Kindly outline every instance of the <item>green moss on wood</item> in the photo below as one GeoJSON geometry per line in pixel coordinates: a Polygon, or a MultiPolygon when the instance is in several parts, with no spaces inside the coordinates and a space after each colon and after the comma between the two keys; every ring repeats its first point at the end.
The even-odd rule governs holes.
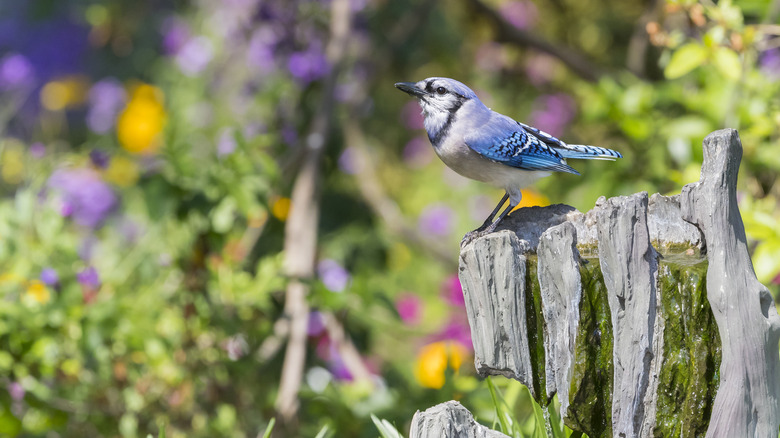
{"type": "Polygon", "coordinates": [[[538,279],[538,262],[536,256],[528,256],[526,266],[526,290],[525,301],[529,349],[531,361],[535,399],[540,406],[546,406],[551,399],[546,395],[546,381],[544,335],[544,320],[542,310],[541,290],[538,279]]]}
{"type": "Polygon", "coordinates": [[[580,268],[582,283],[582,297],[580,305],[580,317],[572,367],[572,377],[570,389],[570,404],[563,423],[573,430],[584,432],[591,438],[604,437],[612,437],[611,414],[613,379],[612,325],[606,290],[598,259],[589,259],[584,261],[580,268]]]}
{"type": "Polygon", "coordinates": [[[721,359],[721,344],[717,326],[707,298],[706,287],[707,262],[697,257],[665,257],[659,264],[659,275],[660,295],[659,316],[664,319],[665,326],[663,336],[663,359],[659,378],[656,425],[654,432],[655,437],[697,437],[706,435],[715,395],[719,382],[718,372],[721,359]]]}

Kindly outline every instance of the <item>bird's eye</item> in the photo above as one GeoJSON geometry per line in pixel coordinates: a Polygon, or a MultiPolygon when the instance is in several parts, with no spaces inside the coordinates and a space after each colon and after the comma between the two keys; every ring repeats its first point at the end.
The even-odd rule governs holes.
{"type": "Polygon", "coordinates": [[[438,87],[436,90],[436,92],[440,95],[442,95],[446,93],[447,92],[446,88],[442,87],[438,87]]]}

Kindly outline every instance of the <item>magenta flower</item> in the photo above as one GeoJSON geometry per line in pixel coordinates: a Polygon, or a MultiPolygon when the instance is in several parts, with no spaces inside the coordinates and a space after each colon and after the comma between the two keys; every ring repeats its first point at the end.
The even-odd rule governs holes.
{"type": "Polygon", "coordinates": [[[92,228],[99,228],[117,204],[117,198],[109,186],[103,181],[98,173],[90,169],[84,168],[73,168],[69,169],[58,169],[49,178],[47,186],[58,193],[61,199],[63,216],[69,216],[80,225],[92,228]]]}
{"type": "Polygon", "coordinates": [[[114,125],[119,114],[124,107],[127,100],[127,95],[125,90],[121,83],[115,78],[106,78],[99,81],[92,86],[89,92],[89,107],[86,118],[87,125],[91,131],[101,134],[107,133],[114,125]]]}
{"type": "Polygon", "coordinates": [[[337,262],[331,259],[324,259],[318,265],[317,270],[320,279],[327,289],[333,292],[341,292],[345,290],[349,283],[351,278],[350,273],[337,262]]]}
{"type": "Polygon", "coordinates": [[[471,351],[473,351],[473,344],[471,338],[471,334],[464,310],[462,315],[452,317],[448,322],[438,333],[433,339],[437,341],[446,340],[450,340],[458,342],[471,351]]]}
{"type": "Polygon", "coordinates": [[[499,11],[502,17],[508,22],[517,28],[522,29],[526,29],[532,27],[537,18],[538,12],[536,7],[531,1],[509,1],[502,4],[499,11]]]}
{"type": "Polygon", "coordinates": [[[459,278],[456,274],[452,274],[445,279],[441,285],[440,294],[443,299],[454,306],[463,307],[465,306],[465,299],[459,278]]]}
{"type": "Polygon", "coordinates": [[[402,321],[406,324],[411,325],[415,325],[419,323],[422,315],[422,307],[423,305],[420,299],[417,295],[410,293],[404,293],[396,299],[395,304],[396,310],[397,310],[402,321]]]}
{"type": "Polygon", "coordinates": [[[26,392],[21,383],[14,381],[8,384],[7,389],[10,396],[13,401],[17,402],[22,401],[24,397],[26,392]]]}
{"type": "Polygon", "coordinates": [[[451,208],[440,203],[430,205],[424,209],[419,218],[418,227],[422,233],[438,236],[446,236],[452,232],[454,211],[451,208]]]}

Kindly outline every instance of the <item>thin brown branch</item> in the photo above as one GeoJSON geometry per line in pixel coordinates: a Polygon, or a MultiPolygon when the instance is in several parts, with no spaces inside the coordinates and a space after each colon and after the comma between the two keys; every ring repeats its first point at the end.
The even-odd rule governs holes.
{"type": "Polygon", "coordinates": [[[577,51],[570,48],[557,45],[541,37],[537,34],[519,29],[508,22],[496,11],[479,0],[469,0],[469,3],[478,14],[486,18],[491,22],[496,33],[496,40],[501,42],[512,43],[520,46],[532,48],[548,54],[558,59],[582,78],[591,81],[597,81],[603,74],[602,69],[577,51]]]}
{"type": "Polygon", "coordinates": [[[320,206],[321,163],[325,146],[331,134],[335,84],[345,58],[351,23],[351,10],[348,0],[334,0],[331,4],[331,20],[330,39],[325,52],[332,66],[331,73],[326,77],[322,100],[303,145],[305,149],[304,160],[294,182],[291,200],[291,209],[285,229],[284,258],[284,269],[290,280],[286,289],[285,315],[289,320],[289,331],[276,406],[279,417],[288,430],[294,429],[293,421],[297,416],[299,405],[298,393],[302,382],[306,352],[307,327],[309,308],[307,300],[309,289],[307,280],[314,276],[320,206]]]}
{"type": "Polygon", "coordinates": [[[349,337],[340,321],[331,312],[322,312],[324,325],[329,337],[330,341],[334,343],[345,366],[352,376],[357,381],[371,381],[372,374],[368,369],[354,344],[349,337]]]}

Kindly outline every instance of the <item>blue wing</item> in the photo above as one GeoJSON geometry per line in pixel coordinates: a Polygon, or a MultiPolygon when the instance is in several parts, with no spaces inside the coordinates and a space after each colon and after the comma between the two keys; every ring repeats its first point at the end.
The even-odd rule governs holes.
{"type": "Polygon", "coordinates": [[[587,159],[614,160],[617,158],[622,158],[622,154],[616,151],[609,149],[595,146],[583,145],[570,145],[545,132],[531,126],[517,122],[523,129],[539,138],[542,141],[556,150],[563,158],[587,159]]]}
{"type": "Polygon", "coordinates": [[[577,171],[566,164],[565,158],[555,149],[521,127],[516,125],[516,129],[512,132],[502,135],[472,135],[464,139],[467,146],[484,157],[503,164],[523,170],[536,171],[556,171],[572,173],[578,175],[577,171]]]}

